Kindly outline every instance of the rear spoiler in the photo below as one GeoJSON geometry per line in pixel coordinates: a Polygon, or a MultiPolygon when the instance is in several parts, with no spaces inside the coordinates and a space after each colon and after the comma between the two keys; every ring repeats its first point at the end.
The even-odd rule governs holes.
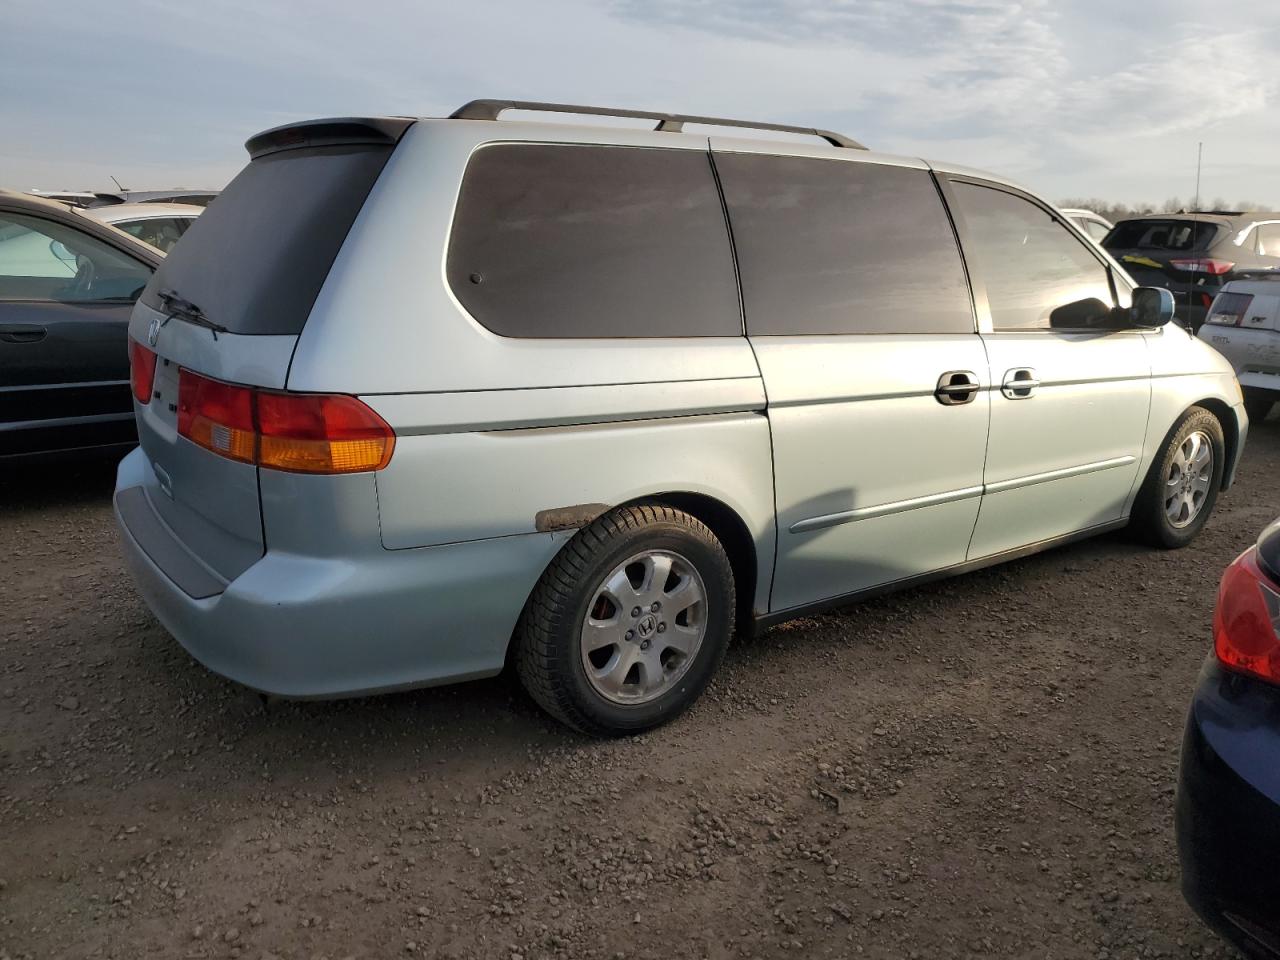
{"type": "Polygon", "coordinates": [[[284,125],[259,133],[246,141],[245,148],[252,159],[285,150],[309,147],[344,145],[395,145],[415,120],[411,118],[383,117],[379,118],[342,118],[320,119],[284,125]]]}

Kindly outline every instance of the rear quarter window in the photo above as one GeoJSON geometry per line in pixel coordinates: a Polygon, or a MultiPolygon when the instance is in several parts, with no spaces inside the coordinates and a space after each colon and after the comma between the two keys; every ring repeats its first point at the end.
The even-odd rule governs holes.
{"type": "Polygon", "coordinates": [[[501,336],[526,338],[637,338],[741,335],[741,318],[728,233],[708,154],[704,151],[561,144],[501,144],[482,147],[473,156],[464,175],[449,244],[446,275],[457,298],[476,321],[501,336]]]}

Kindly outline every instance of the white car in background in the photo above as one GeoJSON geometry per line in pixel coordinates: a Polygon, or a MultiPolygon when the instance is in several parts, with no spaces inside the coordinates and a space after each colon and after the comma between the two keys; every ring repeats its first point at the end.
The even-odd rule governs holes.
{"type": "Polygon", "coordinates": [[[1280,396],[1280,272],[1269,276],[1229,281],[1216,296],[1197,335],[1224,355],[1234,368],[1244,393],[1246,410],[1251,421],[1258,423],[1267,418],[1280,396]]]}
{"type": "Polygon", "coordinates": [[[88,208],[77,210],[80,214],[122,230],[140,240],[167,253],[205,209],[203,206],[152,202],[141,202],[88,208]]]}
{"type": "Polygon", "coordinates": [[[1100,244],[1102,240],[1112,229],[1113,224],[1100,215],[1092,211],[1084,209],[1065,209],[1060,211],[1067,216],[1093,241],[1100,244]]]}

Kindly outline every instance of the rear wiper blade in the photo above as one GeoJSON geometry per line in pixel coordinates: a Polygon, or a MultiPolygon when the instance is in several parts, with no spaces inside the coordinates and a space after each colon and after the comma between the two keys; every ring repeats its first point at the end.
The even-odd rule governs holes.
{"type": "Polygon", "coordinates": [[[160,290],[157,295],[170,317],[176,316],[194,325],[200,326],[210,330],[216,341],[218,332],[229,332],[229,328],[208,318],[198,306],[180,296],[174,290],[160,290]]]}

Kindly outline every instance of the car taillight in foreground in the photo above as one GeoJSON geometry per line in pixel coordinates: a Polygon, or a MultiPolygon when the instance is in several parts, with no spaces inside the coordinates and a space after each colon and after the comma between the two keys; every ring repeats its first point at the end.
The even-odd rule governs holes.
{"type": "Polygon", "coordinates": [[[394,450],[395,436],[390,426],[372,409],[355,397],[344,395],[290,393],[263,390],[211,380],[184,369],[179,374],[178,434],[205,448],[231,459],[289,472],[334,474],[379,470],[387,465],[394,450]]]}
{"type": "Polygon", "coordinates": [[[1235,266],[1234,262],[1208,258],[1192,258],[1188,259],[1172,259],[1168,262],[1176,269],[1186,272],[1203,273],[1216,276],[1220,276],[1227,273],[1235,266]]]}
{"type": "Polygon", "coordinates": [[[1236,293],[1222,293],[1216,299],[1205,322],[1211,324],[1240,326],[1254,299],[1252,295],[1236,293]]]}
{"type": "Polygon", "coordinates": [[[1280,593],[1259,566],[1256,549],[1251,548],[1235,560],[1225,571],[1220,584],[1214,620],[1215,653],[1221,664],[1228,669],[1280,684],[1280,593]]]}
{"type": "Polygon", "coordinates": [[[151,399],[157,359],[157,354],[130,337],[129,343],[130,377],[133,395],[140,404],[147,404],[151,399]]]}

